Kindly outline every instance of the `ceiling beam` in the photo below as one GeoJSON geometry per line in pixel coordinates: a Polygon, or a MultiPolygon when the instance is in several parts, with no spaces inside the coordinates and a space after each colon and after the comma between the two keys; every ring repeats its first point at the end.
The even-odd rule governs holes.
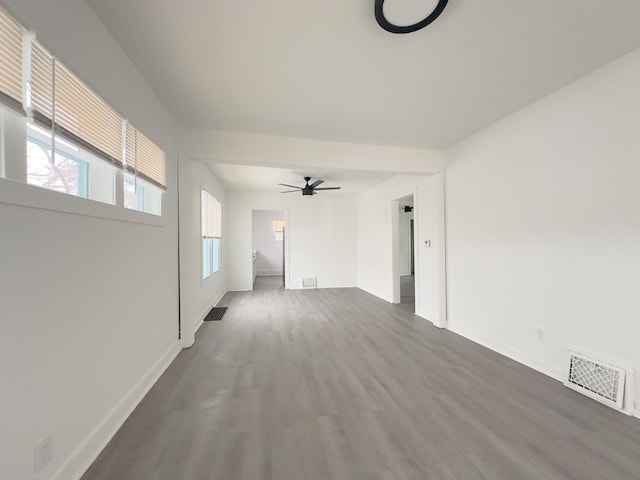
{"type": "Polygon", "coordinates": [[[445,165],[445,152],[436,150],[348,143],[244,133],[191,129],[184,129],[180,136],[180,156],[195,160],[216,163],[277,167],[286,168],[313,167],[352,170],[360,170],[412,174],[433,174],[442,171],[445,165]]]}

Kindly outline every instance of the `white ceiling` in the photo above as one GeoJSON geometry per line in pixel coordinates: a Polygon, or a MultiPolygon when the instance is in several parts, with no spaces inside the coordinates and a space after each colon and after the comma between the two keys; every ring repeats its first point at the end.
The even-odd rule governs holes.
{"type": "MultiPolygon", "coordinates": [[[[325,0],[319,1],[283,0],[87,0],[180,125],[184,127],[365,144],[441,150],[640,46],[640,0],[451,0],[442,15],[425,29],[406,35],[391,34],[378,27],[374,17],[374,0],[325,0]]],[[[368,171],[367,162],[338,169],[300,167],[281,157],[274,166],[248,166],[222,160],[206,161],[227,188],[280,191],[277,183],[302,184],[305,174],[344,187],[330,194],[358,193],[393,175],[368,171]]],[[[410,11],[411,2],[422,3],[416,10],[432,8],[436,0],[386,0],[410,11]]]]}
{"type": "Polygon", "coordinates": [[[636,0],[450,0],[443,14],[429,27],[411,34],[395,35],[381,30],[373,16],[374,0],[328,0],[316,1],[284,0],[87,0],[182,126],[359,143],[442,149],[640,46],[640,2],[636,0]]]}
{"type": "Polygon", "coordinates": [[[336,191],[322,191],[317,193],[324,195],[335,195],[358,194],[392,177],[392,173],[385,172],[359,171],[339,169],[315,168],[311,170],[241,165],[231,164],[209,163],[210,167],[215,175],[228,189],[237,190],[257,190],[275,192],[289,191],[293,189],[277,185],[281,183],[302,187],[306,184],[302,177],[312,176],[311,183],[319,178],[325,181],[320,187],[342,187],[336,191]]]}

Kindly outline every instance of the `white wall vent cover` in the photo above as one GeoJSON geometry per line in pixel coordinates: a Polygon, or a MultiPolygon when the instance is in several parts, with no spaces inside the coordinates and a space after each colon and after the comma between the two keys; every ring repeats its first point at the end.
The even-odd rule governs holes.
{"type": "Polygon", "coordinates": [[[306,277],[302,277],[302,287],[305,288],[316,288],[316,277],[314,276],[304,276],[306,277]]]}
{"type": "Polygon", "coordinates": [[[620,410],[623,408],[625,377],[625,370],[622,368],[575,351],[570,350],[569,354],[568,375],[564,383],[566,386],[607,405],[620,410]]]}

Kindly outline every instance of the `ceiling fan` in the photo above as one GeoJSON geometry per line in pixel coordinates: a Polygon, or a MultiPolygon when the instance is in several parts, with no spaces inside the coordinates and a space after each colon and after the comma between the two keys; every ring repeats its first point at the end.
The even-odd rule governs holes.
{"type": "Polygon", "coordinates": [[[303,178],[306,181],[306,185],[303,187],[299,187],[291,185],[285,184],[280,183],[279,185],[296,189],[282,192],[280,193],[291,193],[301,191],[303,196],[311,195],[315,195],[317,190],[337,190],[342,187],[325,187],[319,188],[317,187],[325,181],[323,180],[317,180],[311,184],[308,183],[312,178],[307,176],[303,178]]]}

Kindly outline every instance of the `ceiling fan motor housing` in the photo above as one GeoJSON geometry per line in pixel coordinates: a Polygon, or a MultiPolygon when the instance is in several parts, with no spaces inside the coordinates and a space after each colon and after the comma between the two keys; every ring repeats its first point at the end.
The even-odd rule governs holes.
{"type": "Polygon", "coordinates": [[[308,176],[304,176],[306,177],[303,177],[306,183],[306,185],[302,190],[302,195],[305,196],[311,196],[314,194],[313,190],[314,189],[309,186],[309,182],[312,178],[308,176]]]}

